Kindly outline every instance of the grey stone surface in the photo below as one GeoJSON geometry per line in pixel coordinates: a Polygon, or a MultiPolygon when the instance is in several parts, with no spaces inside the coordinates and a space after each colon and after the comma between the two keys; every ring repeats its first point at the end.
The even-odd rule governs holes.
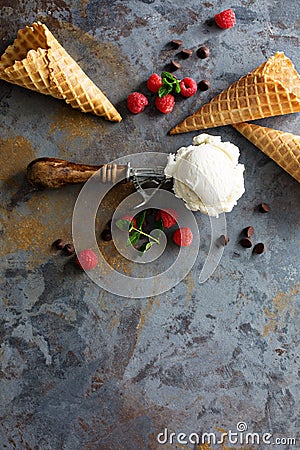
{"type": "MultiPolygon", "coordinates": [[[[72,212],[80,187],[71,186],[57,191],[32,192],[25,180],[26,165],[38,156],[52,156],[93,164],[110,161],[124,154],[146,151],[174,152],[182,145],[187,145],[196,133],[168,137],[167,131],[198,106],[258,65],[276,51],[285,51],[300,71],[299,48],[300,11],[296,1],[248,0],[228,4],[217,0],[174,2],[160,0],[128,1],[67,0],[12,2],[1,0],[0,51],[12,42],[18,29],[37,20],[43,21],[74,58],[117,106],[124,118],[121,124],[112,124],[93,116],[79,113],[61,101],[0,81],[1,195],[1,238],[0,369],[1,449],[34,450],[135,450],[165,448],[193,448],[192,444],[159,445],[155,437],[166,428],[176,433],[236,431],[237,422],[246,422],[249,432],[272,433],[273,439],[283,437],[298,438],[297,445],[275,445],[277,449],[299,448],[299,246],[300,194],[298,183],[230,127],[208,130],[238,145],[245,168],[246,193],[227,217],[230,242],[214,275],[203,286],[197,283],[199,272],[208,248],[210,230],[208,218],[196,213],[201,233],[201,251],[193,270],[183,281],[167,293],[151,298],[136,300],[117,297],[102,290],[77,269],[70,259],[50,250],[51,242],[60,237],[70,241],[72,212]],[[165,117],[154,110],[154,96],[149,95],[150,105],[143,114],[134,117],[126,110],[126,96],[136,89],[146,93],[145,82],[150,73],[163,70],[176,53],[167,44],[174,38],[182,38],[185,47],[195,49],[205,43],[211,50],[211,57],[203,61],[194,56],[182,62],[180,75],[190,75],[199,81],[205,77],[211,81],[211,90],[178,102],[172,114],[165,117]],[[241,230],[248,225],[255,226],[255,240],[266,242],[266,254],[256,257],[238,245],[241,230]],[[207,23],[215,13],[230,6],[237,12],[237,26],[224,32],[207,23]],[[255,208],[263,200],[271,205],[270,214],[259,214],[255,208]]],[[[300,124],[299,113],[258,122],[297,134],[300,124]]],[[[100,226],[108,219],[111,212],[107,206],[100,213],[100,226]]],[[[196,448],[239,448],[228,442],[222,445],[200,446],[196,448]]],[[[130,265],[120,267],[130,273],[130,265]]],[[[241,449],[258,446],[241,445],[241,449]]],[[[120,263],[115,255],[111,262],[120,263]]]]}

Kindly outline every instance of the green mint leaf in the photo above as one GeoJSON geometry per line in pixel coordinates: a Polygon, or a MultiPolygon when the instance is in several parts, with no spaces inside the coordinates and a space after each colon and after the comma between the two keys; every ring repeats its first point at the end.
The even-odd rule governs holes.
{"type": "Polygon", "coordinates": [[[132,246],[134,245],[139,241],[140,237],[140,233],[136,231],[133,231],[131,235],[129,237],[126,244],[126,247],[132,246]]]}
{"type": "Polygon", "coordinates": [[[172,91],[173,87],[172,85],[164,84],[162,84],[164,85],[160,87],[158,91],[158,96],[160,97],[164,97],[172,91]]]}
{"type": "Polygon", "coordinates": [[[180,93],[181,91],[181,89],[179,81],[177,80],[175,84],[175,91],[176,93],[180,93]]]}
{"type": "Polygon", "coordinates": [[[166,71],[163,71],[161,75],[162,79],[162,81],[167,83],[169,84],[173,84],[177,81],[178,81],[176,77],[175,77],[170,73],[166,71]]]}
{"type": "Polygon", "coordinates": [[[156,229],[163,230],[164,228],[162,219],[158,219],[160,220],[156,220],[154,223],[154,229],[156,229]]]}
{"type": "Polygon", "coordinates": [[[141,229],[145,219],[146,214],[146,210],[143,211],[139,214],[138,215],[136,219],[136,224],[137,222],[136,228],[141,229]]]}
{"type": "Polygon", "coordinates": [[[138,249],[141,254],[140,255],[141,257],[142,255],[146,250],[146,248],[147,242],[146,242],[142,244],[138,249]]]}
{"type": "Polygon", "coordinates": [[[141,245],[138,249],[140,253],[140,257],[141,256],[150,248],[151,248],[152,245],[154,245],[154,242],[152,241],[148,242],[146,242],[141,245]]]}
{"type": "Polygon", "coordinates": [[[159,230],[159,233],[158,231],[157,236],[158,240],[159,240],[163,232],[163,230],[159,230]]]}
{"type": "Polygon", "coordinates": [[[116,221],[116,225],[120,230],[125,231],[130,231],[130,230],[132,227],[132,225],[130,221],[124,219],[120,219],[116,221]]]}

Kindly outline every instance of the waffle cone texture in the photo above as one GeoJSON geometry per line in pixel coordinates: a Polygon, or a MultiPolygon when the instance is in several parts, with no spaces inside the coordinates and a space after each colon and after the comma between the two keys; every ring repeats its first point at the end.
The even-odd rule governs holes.
{"type": "Polygon", "coordinates": [[[189,116],[170,131],[170,134],[176,134],[242,122],[274,116],[292,113],[300,111],[300,78],[291,60],[285,56],[283,52],[277,52],[264,63],[254,70],[241,78],[200,108],[193,114],[189,116]]]}
{"type": "Polygon", "coordinates": [[[235,129],[241,133],[247,139],[271,158],[282,168],[299,182],[300,182],[300,136],[285,132],[249,123],[240,123],[233,125],[235,129]]]}
{"type": "Polygon", "coordinates": [[[90,112],[111,121],[121,122],[122,118],[116,109],[103,93],[91,80],[59,43],[44,24],[37,22],[20,30],[13,44],[7,48],[0,61],[0,78],[4,80],[35,91],[64,100],[74,108],[79,109],[83,112],[90,112]]]}

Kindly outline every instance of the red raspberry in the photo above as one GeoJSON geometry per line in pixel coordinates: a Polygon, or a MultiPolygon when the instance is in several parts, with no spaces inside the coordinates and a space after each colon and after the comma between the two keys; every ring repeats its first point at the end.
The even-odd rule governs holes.
{"type": "Polygon", "coordinates": [[[94,269],[98,263],[98,259],[96,254],[95,254],[93,250],[89,249],[84,249],[78,254],[76,262],[82,269],[87,271],[90,270],[94,269]]]}
{"type": "Polygon", "coordinates": [[[126,220],[127,221],[132,223],[130,224],[134,225],[132,226],[136,228],[137,222],[136,223],[136,218],[128,215],[127,215],[123,217],[122,216],[122,220],[126,220]]]}
{"type": "Polygon", "coordinates": [[[180,82],[181,94],[185,97],[190,97],[194,95],[197,91],[197,84],[192,78],[186,77],[180,82]]]}
{"type": "Polygon", "coordinates": [[[130,94],[129,93],[127,100],[127,104],[128,108],[132,113],[137,114],[143,111],[148,104],[148,99],[142,94],[138,92],[134,92],[130,94]]]}
{"type": "Polygon", "coordinates": [[[156,214],[155,220],[156,219],[157,220],[161,219],[163,223],[164,228],[168,229],[169,228],[176,224],[178,217],[178,213],[173,209],[167,209],[165,210],[159,210],[156,214]]]}
{"type": "Polygon", "coordinates": [[[193,235],[191,229],[188,227],[184,227],[176,230],[175,231],[173,235],[173,241],[179,246],[190,246],[192,242],[193,238],[193,235]]]}
{"type": "Polygon", "coordinates": [[[171,113],[175,105],[175,99],[173,95],[169,94],[165,95],[167,96],[161,97],[157,97],[155,101],[155,105],[157,109],[161,112],[165,114],[167,114],[171,113]]]}
{"type": "Polygon", "coordinates": [[[153,73],[148,79],[147,81],[147,85],[148,89],[152,92],[157,93],[159,89],[163,84],[161,76],[155,73],[153,73]]]}
{"type": "Polygon", "coordinates": [[[231,28],[235,25],[236,21],[236,19],[234,11],[231,9],[227,9],[218,14],[216,14],[214,18],[216,23],[219,27],[223,29],[227,29],[231,28]]]}

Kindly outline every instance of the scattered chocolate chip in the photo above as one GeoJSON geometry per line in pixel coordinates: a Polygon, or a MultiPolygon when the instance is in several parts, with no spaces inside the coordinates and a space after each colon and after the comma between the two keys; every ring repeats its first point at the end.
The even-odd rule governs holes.
{"type": "Polygon", "coordinates": [[[277,348],[276,347],[275,351],[280,357],[286,350],[285,349],[277,348]]]}
{"type": "Polygon", "coordinates": [[[102,240],[106,241],[110,241],[112,239],[112,235],[110,229],[104,229],[101,234],[101,236],[102,240]]]}
{"type": "Polygon", "coordinates": [[[193,51],[190,49],[183,49],[181,52],[181,56],[186,59],[190,57],[192,55],[193,51]]]}
{"type": "Polygon", "coordinates": [[[112,220],[111,219],[107,222],[106,227],[106,228],[111,229],[112,220]]]}
{"type": "Polygon", "coordinates": [[[184,41],[175,39],[171,41],[172,46],[176,49],[177,49],[184,43],[182,42],[184,41]]]}
{"type": "Polygon", "coordinates": [[[215,23],[214,19],[212,18],[210,18],[206,20],[205,23],[210,27],[212,27],[215,23]]]}
{"type": "Polygon", "coordinates": [[[173,70],[177,70],[181,68],[181,64],[177,61],[173,60],[171,62],[171,66],[173,70]]]}
{"type": "Polygon", "coordinates": [[[249,226],[247,227],[243,230],[246,236],[246,237],[250,237],[254,235],[254,228],[253,226],[249,226]]]}
{"type": "Polygon", "coordinates": [[[209,48],[205,46],[201,46],[197,51],[196,53],[199,58],[203,59],[207,58],[210,54],[210,52],[209,48]]]}
{"type": "Polygon", "coordinates": [[[253,253],[257,254],[261,254],[265,252],[265,245],[262,243],[258,243],[254,246],[253,251],[253,253]]]}
{"type": "Polygon", "coordinates": [[[57,239],[57,240],[53,242],[52,247],[58,250],[60,250],[64,249],[65,245],[65,241],[62,239],[57,239]]]}
{"type": "Polygon", "coordinates": [[[74,245],[70,243],[69,243],[67,244],[66,244],[64,248],[64,253],[65,251],[66,255],[70,255],[74,254],[75,250],[74,245]]]}
{"type": "Polygon", "coordinates": [[[229,243],[230,239],[228,236],[222,235],[221,235],[219,239],[220,245],[225,246],[229,243]]]}
{"type": "Polygon", "coordinates": [[[210,87],[210,82],[207,80],[203,80],[199,82],[198,85],[199,90],[204,91],[208,90],[210,87]]]}
{"type": "Polygon", "coordinates": [[[270,207],[269,205],[265,203],[261,203],[258,207],[259,211],[263,213],[267,213],[270,212],[270,207]]]}
{"type": "Polygon", "coordinates": [[[252,242],[250,238],[247,237],[240,240],[240,245],[244,247],[244,248],[248,248],[252,247],[252,242]]]}

